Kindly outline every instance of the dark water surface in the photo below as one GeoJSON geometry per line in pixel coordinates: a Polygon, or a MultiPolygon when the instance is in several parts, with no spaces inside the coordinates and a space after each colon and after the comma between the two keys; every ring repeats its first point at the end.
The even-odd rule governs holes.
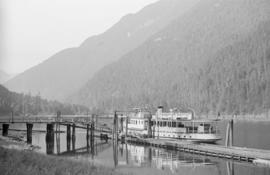
{"type": "MultiPolygon", "coordinates": [[[[33,133],[33,140],[31,144],[41,146],[40,152],[45,153],[49,153],[64,157],[69,157],[81,160],[82,161],[89,161],[89,163],[99,164],[119,170],[123,172],[142,175],[147,174],[167,174],[200,175],[209,175],[213,174],[224,175],[254,175],[270,175],[270,168],[256,166],[250,163],[240,162],[192,154],[152,147],[126,144],[120,144],[116,145],[110,141],[101,140],[97,138],[93,141],[87,144],[85,130],[76,129],[76,137],[69,145],[66,138],[66,133],[55,134],[54,144],[46,144],[45,133],[33,133]]],[[[260,122],[238,121],[234,123],[234,145],[239,146],[266,149],[270,149],[270,122],[260,122]]],[[[219,125],[221,135],[225,138],[226,126],[227,122],[221,122],[219,125]]],[[[41,125],[35,124],[33,130],[46,130],[46,125],[41,125]]],[[[18,125],[14,124],[9,128],[24,129],[25,125],[18,125]]],[[[224,139],[218,143],[219,144],[224,144],[224,139]]],[[[61,130],[65,131],[66,127],[61,127],[61,130]]]]}

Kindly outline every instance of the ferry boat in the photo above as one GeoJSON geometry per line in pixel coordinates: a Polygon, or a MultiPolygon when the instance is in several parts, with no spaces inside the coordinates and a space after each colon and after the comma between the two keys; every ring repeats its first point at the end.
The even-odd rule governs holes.
{"type": "Polygon", "coordinates": [[[133,114],[128,117],[128,124],[127,128],[124,121],[124,134],[126,129],[128,130],[127,135],[135,137],[147,137],[150,135],[155,138],[160,139],[177,139],[190,141],[195,142],[210,143],[214,143],[221,139],[218,133],[217,124],[218,120],[212,120],[208,119],[200,120],[193,117],[194,114],[190,112],[179,112],[175,110],[171,110],[171,111],[167,113],[163,112],[163,108],[159,107],[155,115],[151,116],[150,112],[141,109],[137,109],[133,114]]]}

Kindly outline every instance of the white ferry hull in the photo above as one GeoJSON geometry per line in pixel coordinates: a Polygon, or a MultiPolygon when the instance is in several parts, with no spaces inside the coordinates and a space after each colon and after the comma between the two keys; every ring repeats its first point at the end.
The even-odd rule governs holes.
{"type": "MultiPolygon", "coordinates": [[[[154,135],[154,138],[165,139],[173,139],[184,140],[193,142],[204,143],[215,143],[223,138],[221,138],[221,137],[216,134],[209,134],[191,133],[187,133],[175,134],[177,133],[164,134],[160,133],[159,136],[156,132],[154,135]]],[[[128,128],[128,134],[129,136],[140,137],[147,137],[147,130],[132,128],[128,128]]]]}
{"type": "Polygon", "coordinates": [[[179,134],[178,137],[174,137],[164,136],[166,135],[161,136],[155,135],[155,138],[164,139],[171,139],[184,140],[193,142],[202,143],[215,143],[220,140],[221,140],[223,139],[215,134],[179,134]]]}

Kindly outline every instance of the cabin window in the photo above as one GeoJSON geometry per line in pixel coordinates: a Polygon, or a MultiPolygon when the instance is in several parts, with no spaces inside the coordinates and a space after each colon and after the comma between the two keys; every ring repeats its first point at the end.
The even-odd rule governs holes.
{"type": "Polygon", "coordinates": [[[167,127],[165,126],[167,126],[167,122],[165,121],[163,122],[163,126],[167,127]]]}
{"type": "Polygon", "coordinates": [[[172,122],[172,127],[176,127],[176,122],[172,122]]]}
{"type": "Polygon", "coordinates": [[[177,127],[184,127],[184,126],[180,121],[178,124],[177,122],[177,127]]]}
{"type": "Polygon", "coordinates": [[[168,122],[168,127],[171,127],[171,122],[168,122]]]}

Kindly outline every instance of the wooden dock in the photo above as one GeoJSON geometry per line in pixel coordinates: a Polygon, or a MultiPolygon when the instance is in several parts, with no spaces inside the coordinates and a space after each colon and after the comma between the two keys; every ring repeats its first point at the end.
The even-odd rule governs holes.
{"type": "Polygon", "coordinates": [[[46,140],[51,141],[49,140],[54,140],[54,133],[58,133],[62,131],[60,131],[60,125],[66,126],[67,139],[68,143],[72,138],[75,138],[75,132],[76,128],[82,129],[86,129],[86,139],[95,137],[95,132],[100,133],[99,137],[107,139],[111,138],[112,131],[109,127],[102,125],[98,125],[97,116],[93,115],[89,116],[90,115],[61,115],[61,111],[57,111],[57,115],[45,115],[25,116],[21,117],[17,116],[5,117],[0,117],[0,124],[2,124],[2,136],[8,136],[9,125],[17,123],[22,124],[26,124],[27,143],[32,144],[32,132],[34,124],[47,124],[46,135],[46,140]]]}
{"type": "Polygon", "coordinates": [[[155,147],[160,147],[165,149],[169,149],[181,151],[196,154],[209,156],[236,160],[256,163],[257,162],[263,162],[263,164],[269,166],[270,164],[270,151],[268,150],[255,149],[251,148],[235,147],[236,146],[228,147],[220,145],[192,143],[192,142],[176,140],[154,139],[133,138],[127,137],[126,140],[127,142],[137,144],[147,145],[155,147]],[[257,161],[259,160],[264,160],[262,161],[257,161]]]}

